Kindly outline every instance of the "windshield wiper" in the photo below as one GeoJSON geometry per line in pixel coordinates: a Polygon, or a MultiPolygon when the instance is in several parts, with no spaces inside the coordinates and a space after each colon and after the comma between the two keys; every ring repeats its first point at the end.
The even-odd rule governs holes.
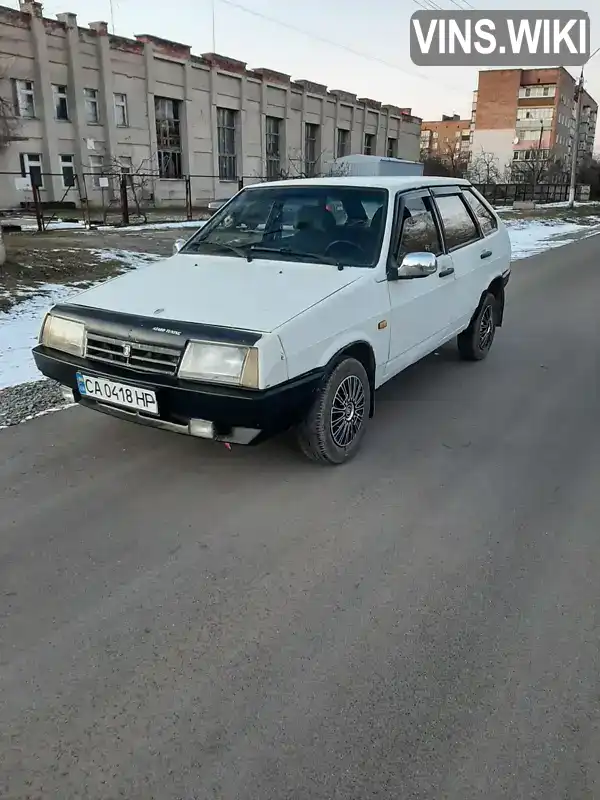
{"type": "Polygon", "coordinates": [[[294,257],[305,258],[309,258],[316,261],[319,261],[336,266],[341,271],[344,267],[343,263],[337,259],[327,256],[315,253],[297,250],[287,247],[270,247],[258,244],[252,244],[249,249],[250,253],[259,252],[279,254],[294,257]]]}
{"type": "Polygon", "coordinates": [[[239,257],[245,258],[249,262],[253,260],[246,246],[246,250],[241,247],[226,243],[205,241],[207,240],[200,240],[197,244],[196,252],[199,252],[199,248],[204,245],[208,245],[210,247],[235,253],[239,257]]]}

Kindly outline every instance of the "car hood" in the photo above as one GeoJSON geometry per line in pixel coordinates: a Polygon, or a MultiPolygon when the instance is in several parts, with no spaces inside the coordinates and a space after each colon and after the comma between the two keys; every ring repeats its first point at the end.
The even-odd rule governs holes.
{"type": "Polygon", "coordinates": [[[251,262],[238,258],[178,254],[172,257],[118,277],[70,298],[70,303],[120,313],[192,322],[259,332],[269,332],[358,279],[364,271],[352,267],[341,270],[329,265],[255,259],[251,262]]]}

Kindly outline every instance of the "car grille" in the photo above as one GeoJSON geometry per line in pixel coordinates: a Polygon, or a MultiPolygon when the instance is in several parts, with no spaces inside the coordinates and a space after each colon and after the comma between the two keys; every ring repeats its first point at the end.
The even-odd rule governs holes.
{"type": "Polygon", "coordinates": [[[176,373],[181,353],[178,349],[164,347],[151,344],[120,340],[89,332],[86,336],[86,357],[92,360],[124,366],[138,371],[171,375],[176,373]]]}

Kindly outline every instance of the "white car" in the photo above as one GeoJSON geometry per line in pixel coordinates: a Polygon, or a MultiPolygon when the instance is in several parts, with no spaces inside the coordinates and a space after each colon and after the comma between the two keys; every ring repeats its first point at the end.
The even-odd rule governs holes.
{"type": "Polygon", "coordinates": [[[461,357],[472,360],[484,359],[503,320],[505,288],[510,276],[510,242],[505,226],[482,196],[465,180],[424,177],[398,178],[330,178],[261,183],[243,189],[227,203],[171,257],[78,294],[67,303],[54,306],[46,316],[34,356],[41,373],[59,382],[80,404],[137,423],[228,443],[250,444],[293,427],[305,454],[316,461],[340,465],[356,453],[375,408],[375,390],[403,370],[456,336],[461,357]]]}

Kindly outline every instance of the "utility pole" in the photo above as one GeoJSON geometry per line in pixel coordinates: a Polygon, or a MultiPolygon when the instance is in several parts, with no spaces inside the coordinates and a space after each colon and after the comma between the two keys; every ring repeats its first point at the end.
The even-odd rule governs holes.
{"type": "Polygon", "coordinates": [[[533,199],[535,202],[536,189],[541,177],[540,170],[540,157],[543,143],[544,125],[543,119],[542,118],[540,128],[540,133],[538,142],[538,146],[536,154],[535,165],[535,170],[533,178],[533,199]]]}
{"type": "Polygon", "coordinates": [[[584,68],[582,67],[579,80],[575,92],[576,111],[575,122],[575,130],[573,140],[573,148],[571,156],[571,170],[568,208],[574,208],[577,176],[580,127],[581,116],[583,97],[584,73],[584,68]]]}
{"type": "Polygon", "coordinates": [[[216,11],[215,6],[216,0],[211,0],[211,4],[212,38],[212,48],[214,53],[216,53],[216,11]]]}

